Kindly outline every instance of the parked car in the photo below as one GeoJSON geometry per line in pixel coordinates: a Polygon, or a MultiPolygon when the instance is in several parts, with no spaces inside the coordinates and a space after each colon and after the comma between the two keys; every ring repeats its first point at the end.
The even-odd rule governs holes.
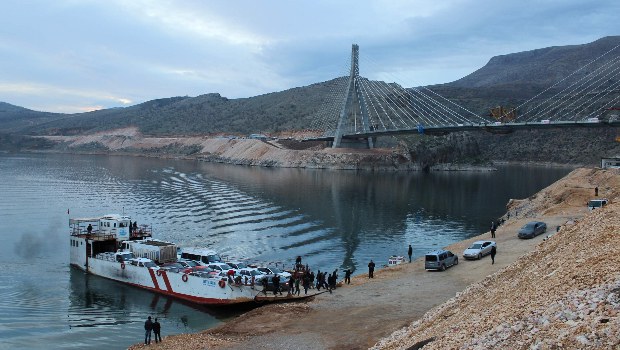
{"type": "Polygon", "coordinates": [[[463,252],[463,257],[466,259],[481,259],[481,257],[485,256],[491,253],[492,247],[497,247],[496,242],[492,241],[484,240],[482,241],[477,241],[472,243],[472,245],[463,252]]]}
{"type": "Polygon", "coordinates": [[[518,232],[518,237],[521,238],[532,238],[545,232],[546,232],[547,227],[546,223],[538,221],[533,221],[524,225],[518,232]]]}
{"type": "Polygon", "coordinates": [[[258,270],[266,274],[277,274],[287,279],[288,280],[291,276],[290,272],[280,270],[279,268],[275,267],[258,267],[258,270]]]}
{"type": "Polygon", "coordinates": [[[458,257],[450,251],[446,250],[438,250],[425,254],[425,270],[438,270],[443,271],[447,268],[458,264],[458,257]]]}
{"type": "Polygon", "coordinates": [[[597,208],[600,208],[604,206],[608,203],[608,200],[605,198],[601,199],[594,199],[589,201],[587,207],[588,205],[588,209],[591,211],[597,208]]]}

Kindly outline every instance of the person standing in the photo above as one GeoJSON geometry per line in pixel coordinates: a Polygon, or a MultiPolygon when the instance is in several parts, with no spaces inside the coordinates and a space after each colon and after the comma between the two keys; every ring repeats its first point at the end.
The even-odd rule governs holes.
{"type": "Polygon", "coordinates": [[[348,269],[346,270],[345,271],[345,277],[344,279],[345,283],[350,284],[351,272],[351,271],[352,270],[348,269]]]}
{"type": "Polygon", "coordinates": [[[412,261],[412,256],[413,250],[411,244],[409,244],[408,251],[409,263],[413,262],[412,261]]]}
{"type": "Polygon", "coordinates": [[[161,327],[160,323],[159,323],[157,318],[155,318],[155,322],[153,324],[153,331],[155,339],[155,343],[161,342],[161,334],[160,336],[161,327]]]}
{"type": "Polygon", "coordinates": [[[492,221],[490,230],[491,232],[491,237],[494,238],[495,238],[495,234],[497,226],[496,225],[495,221],[492,221]]]}
{"type": "Polygon", "coordinates": [[[491,253],[490,252],[492,263],[493,265],[494,263],[496,252],[496,246],[492,246],[491,253]]]}
{"type": "Polygon", "coordinates": [[[369,273],[369,278],[374,278],[374,274],[375,264],[372,259],[368,265],[369,273]]]}
{"type": "Polygon", "coordinates": [[[145,333],[145,345],[146,345],[150,344],[151,338],[151,333],[153,328],[153,324],[151,320],[151,316],[148,316],[147,320],[146,320],[144,325],[145,333]]]}
{"type": "Polygon", "coordinates": [[[93,228],[91,224],[90,223],[87,227],[87,233],[90,235],[92,232],[93,228]]]}
{"type": "Polygon", "coordinates": [[[303,286],[305,293],[306,296],[309,288],[311,284],[310,277],[308,275],[304,275],[303,280],[303,286]]]}

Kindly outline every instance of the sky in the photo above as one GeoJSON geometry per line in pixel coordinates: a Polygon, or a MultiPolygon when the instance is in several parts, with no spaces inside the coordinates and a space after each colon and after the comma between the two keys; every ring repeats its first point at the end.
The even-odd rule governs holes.
{"type": "Polygon", "coordinates": [[[227,98],[245,98],[325,81],[348,74],[352,43],[360,45],[360,75],[368,78],[398,83],[405,87],[447,83],[463,77],[482,67],[494,56],[546,47],[589,43],[604,36],[619,35],[620,0],[444,0],[376,1],[354,0],[269,1],[145,0],[1,0],[0,8],[0,101],[39,111],[74,113],[117,107],[125,107],[160,98],[218,93],[227,98]]]}

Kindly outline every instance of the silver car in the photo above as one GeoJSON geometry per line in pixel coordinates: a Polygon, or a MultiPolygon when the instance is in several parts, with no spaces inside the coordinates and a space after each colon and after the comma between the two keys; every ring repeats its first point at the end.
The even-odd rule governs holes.
{"type": "Polygon", "coordinates": [[[450,251],[446,250],[438,250],[425,254],[425,270],[438,270],[443,271],[447,268],[458,264],[458,257],[450,251]]]}
{"type": "Polygon", "coordinates": [[[492,241],[485,240],[483,241],[477,241],[472,243],[472,245],[463,252],[463,257],[466,259],[481,259],[481,257],[485,256],[491,253],[492,247],[497,247],[496,242],[492,241]]]}

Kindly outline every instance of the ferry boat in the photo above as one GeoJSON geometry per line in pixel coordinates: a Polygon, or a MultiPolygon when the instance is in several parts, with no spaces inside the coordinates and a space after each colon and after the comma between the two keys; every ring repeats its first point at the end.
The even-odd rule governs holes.
{"type": "Polygon", "coordinates": [[[110,214],[94,218],[75,218],[69,220],[70,232],[70,264],[88,273],[123,283],[149,290],[153,292],[205,305],[226,305],[252,302],[262,289],[250,283],[238,283],[225,276],[175,269],[167,269],[164,263],[177,261],[177,246],[173,243],[152,238],[152,227],[148,225],[137,225],[129,216],[110,214]]]}

